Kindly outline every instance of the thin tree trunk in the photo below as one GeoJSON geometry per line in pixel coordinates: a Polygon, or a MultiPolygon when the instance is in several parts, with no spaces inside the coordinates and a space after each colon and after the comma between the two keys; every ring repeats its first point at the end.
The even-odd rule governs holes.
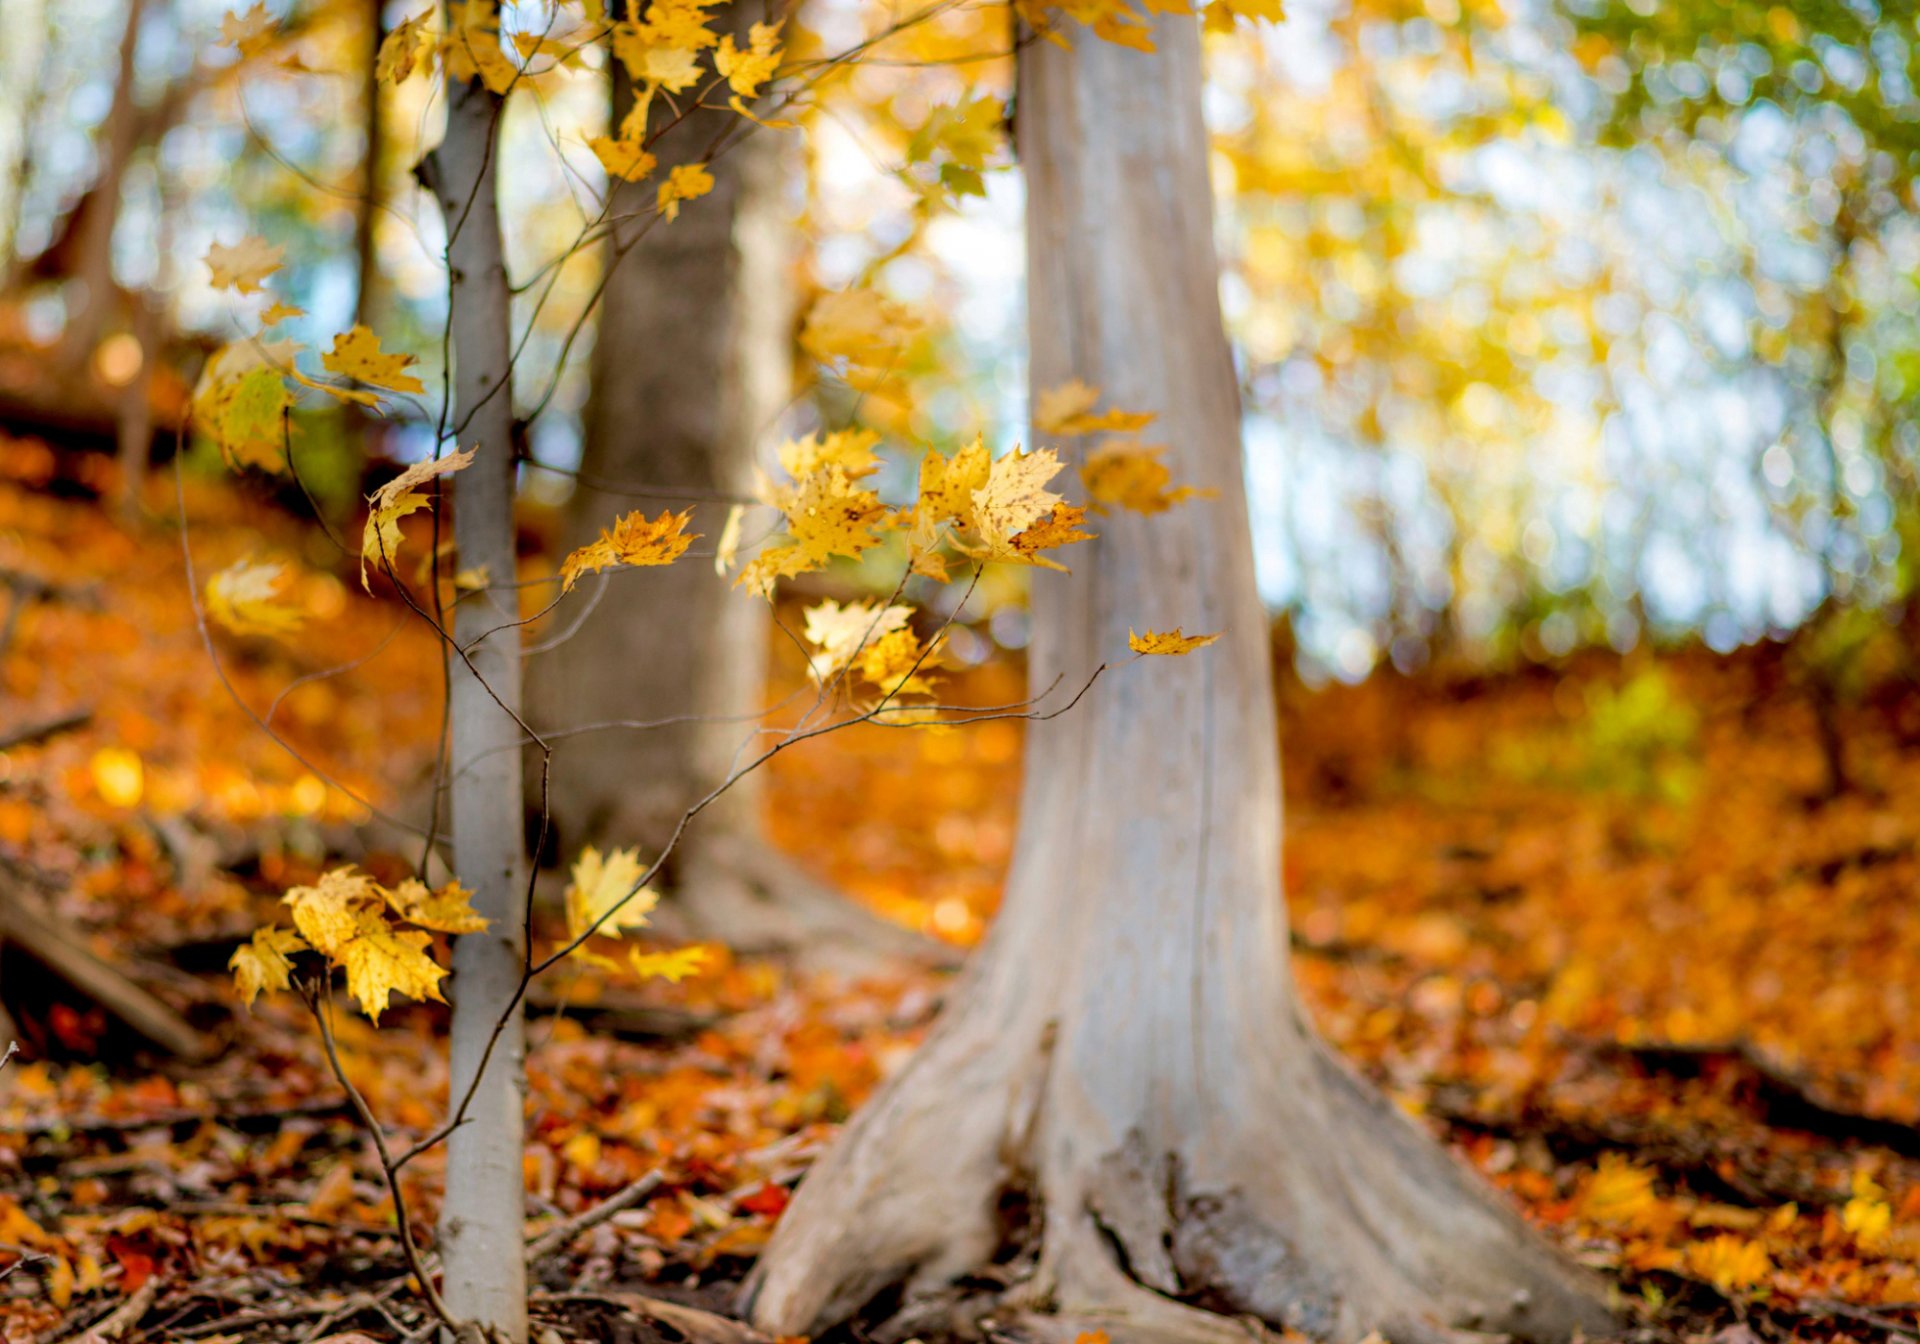
{"type": "Polygon", "coordinates": [[[140,118],[135,96],[136,57],[139,33],[148,0],[129,0],[119,52],[113,99],[99,139],[100,170],[76,221],[74,279],[81,285],[82,297],[78,307],[69,314],[61,345],[61,362],[70,369],[79,367],[90,357],[112,315],[117,291],[113,277],[112,239],[118,219],[123,175],[139,142],[140,118]]]}
{"type": "MultiPolygon", "coordinates": [[[[700,160],[736,115],[724,111],[696,113],[657,142],[660,164],[649,179],[617,188],[613,213],[630,221],[606,253],[612,270],[601,301],[580,474],[564,525],[564,550],[590,543],[620,512],[692,507],[707,546],[717,543],[730,502],[751,495],[757,446],[774,431],[791,387],[792,288],[783,139],[777,132],[749,136],[711,163],[714,190],[643,233],[660,179],[676,164],[700,160]]],[[[543,730],[608,726],[556,739],[549,795],[554,850],[570,858],[584,845],[637,845],[650,856],[660,852],[683,810],[733,770],[765,704],[769,615],[701,560],[613,575],[610,589],[564,645],[532,661],[528,703],[543,730]]],[[[749,777],[704,813],[670,863],[676,898],[661,919],[677,933],[722,941],[736,952],[799,951],[810,959],[858,965],[877,955],[925,955],[934,945],[856,908],[777,853],[762,831],[758,782],[749,777]]],[[[759,5],[738,4],[725,17],[744,47],[749,22],[766,18],[759,5]]],[[[611,114],[617,126],[631,107],[631,86],[615,65],[611,114]]],[[[673,114],[661,99],[655,119],[673,114]]]]}
{"type": "Polygon", "coordinates": [[[469,1119],[450,1138],[440,1235],[447,1305],[458,1316],[478,1322],[515,1344],[527,1338],[523,1230],[524,1028],[516,1007],[496,1041],[494,1031],[522,981],[527,888],[520,763],[521,662],[516,587],[513,509],[515,478],[511,429],[509,297],[496,195],[496,131],[502,102],[477,83],[448,86],[448,125],[432,174],[449,232],[450,324],[454,365],[454,418],[463,448],[478,450],[474,463],[453,480],[456,563],[462,569],[483,568],[496,587],[464,595],[454,617],[455,638],[468,657],[452,657],[450,785],[455,870],[492,926],[485,933],[459,937],[453,952],[451,1094],[456,1104],[479,1075],[469,1119]]]}
{"type": "Polygon", "coordinates": [[[384,133],[384,102],[377,74],[378,51],[384,35],[384,0],[365,0],[367,40],[361,54],[364,62],[362,94],[363,135],[365,140],[361,193],[357,206],[355,235],[356,279],[355,321],[371,326],[373,317],[374,282],[377,272],[377,228],[382,180],[384,133]]]}
{"type": "Polygon", "coordinates": [[[1017,123],[1028,185],[1029,317],[1035,390],[1078,377],[1102,387],[1115,404],[1154,411],[1178,480],[1219,494],[1159,516],[1115,515],[1065,576],[1036,577],[1032,684],[1079,683],[1100,660],[1124,658],[1129,628],[1223,631],[1219,644],[1187,658],[1149,659],[1115,670],[1078,709],[1032,733],[1017,850],[1001,915],[958,995],[920,1053],[866,1107],[804,1183],[749,1284],[752,1320],[773,1334],[817,1333],[897,1284],[905,1289],[900,1327],[936,1331],[955,1316],[992,1311],[1050,1339],[1103,1328],[1117,1340],[1246,1341],[1239,1315],[1345,1342],[1379,1329],[1397,1340],[1435,1340],[1448,1324],[1555,1340],[1609,1324],[1589,1286],[1436,1144],[1332,1055],[1315,1036],[1291,989],[1280,875],[1280,794],[1266,617],[1257,596],[1243,490],[1237,390],[1218,305],[1196,22],[1165,15],[1154,24],[1157,53],[1136,53],[1075,30],[1066,49],[1041,41],[1022,48],[1017,123]]]}

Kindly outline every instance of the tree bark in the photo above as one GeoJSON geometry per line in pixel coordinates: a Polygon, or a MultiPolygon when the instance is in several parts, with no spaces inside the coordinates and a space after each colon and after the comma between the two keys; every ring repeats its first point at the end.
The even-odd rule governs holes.
{"type": "Polygon", "coordinates": [[[1191,17],[1161,16],[1150,55],[1073,33],[1066,49],[1035,41],[1019,57],[1018,146],[1028,179],[1029,313],[1035,391],[1079,376],[1125,407],[1155,411],[1177,481],[1219,493],[1158,516],[1111,516],[1067,576],[1035,576],[1032,685],[1079,684],[1100,660],[1125,656],[1128,628],[1224,631],[1218,644],[1187,658],[1148,658],[1110,674],[1077,710],[1032,733],[1017,850],[1001,915],[950,1007],[918,1055],[870,1102],[803,1184],[746,1290],[753,1323],[772,1334],[816,1333],[902,1286],[901,1331],[989,1309],[1051,1339],[1104,1328],[1117,1340],[1247,1340],[1246,1316],[1329,1340],[1436,1340],[1454,1326],[1549,1340],[1610,1324],[1593,1285],[1559,1259],[1442,1148],[1361,1081],[1317,1039],[1291,988],[1280,874],[1280,795],[1267,624],[1256,587],[1243,489],[1237,387],[1218,305],[1197,26],[1191,17]]]}
{"type": "Polygon", "coordinates": [[[455,941],[452,978],[451,1096],[456,1105],[479,1077],[468,1120],[451,1134],[440,1228],[445,1300],[452,1312],[518,1344],[527,1337],[523,1232],[524,1027],[521,1010],[505,1011],[519,989],[525,963],[526,875],[520,759],[521,662],[515,565],[509,293],[496,195],[496,136],[501,100],[480,85],[448,82],[448,125],[431,173],[448,229],[449,317],[454,373],[454,422],[463,447],[478,450],[473,464],[453,478],[454,537],[460,569],[485,568],[495,586],[463,595],[455,614],[454,637],[467,656],[451,655],[450,788],[455,869],[491,927],[455,941]]]}
{"type": "MultiPolygon", "coordinates": [[[[716,544],[730,503],[752,495],[756,445],[775,429],[791,386],[792,283],[783,146],[779,132],[751,134],[711,163],[714,190],[643,232],[659,182],[676,164],[700,161],[737,115],[722,110],[696,113],[657,141],[658,167],[645,181],[617,186],[612,216],[628,221],[609,246],[578,485],[566,513],[562,541],[567,552],[591,542],[620,512],[692,507],[707,546],[716,544]]],[[[769,615],[701,559],[613,575],[604,596],[566,643],[531,662],[528,698],[538,727],[558,730],[547,798],[555,852],[570,856],[584,845],[639,845],[649,857],[660,852],[685,809],[735,768],[765,706],[769,615]]],[[[701,816],[669,863],[675,900],[662,919],[678,933],[720,940],[737,952],[801,951],[814,960],[860,965],[872,955],[926,953],[930,944],[852,906],[778,853],[762,833],[758,784],[749,776],[701,816]]],[[[749,23],[766,17],[759,5],[739,4],[723,15],[744,47],[749,23]]],[[[616,64],[611,112],[617,126],[631,107],[631,89],[616,64]]],[[[655,122],[672,114],[661,99],[655,122]]]]}
{"type": "Polygon", "coordinates": [[[74,277],[83,292],[78,306],[70,312],[61,340],[60,359],[67,369],[79,368],[90,357],[114,311],[118,289],[113,276],[112,241],[119,213],[123,177],[139,141],[140,118],[135,96],[136,52],[147,0],[129,0],[119,52],[113,99],[99,139],[100,170],[75,223],[74,277]]]}

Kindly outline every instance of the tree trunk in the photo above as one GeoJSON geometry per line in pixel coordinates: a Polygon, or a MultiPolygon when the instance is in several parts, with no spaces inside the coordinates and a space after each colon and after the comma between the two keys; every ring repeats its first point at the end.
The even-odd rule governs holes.
{"type": "Polygon", "coordinates": [[[488,932],[459,937],[453,953],[451,1095],[456,1104],[480,1075],[469,1118],[450,1138],[440,1235],[447,1305],[459,1318],[476,1320],[515,1344],[526,1339],[523,1221],[524,1029],[517,1007],[497,1041],[492,1035],[522,978],[527,891],[521,782],[521,666],[513,523],[515,472],[511,430],[509,292],[504,264],[494,169],[500,100],[479,84],[448,84],[448,125],[431,173],[449,233],[449,318],[454,369],[454,417],[464,447],[478,450],[473,464],[453,479],[456,563],[461,570],[484,567],[495,587],[463,595],[454,619],[455,638],[469,657],[452,656],[450,785],[455,871],[474,892],[473,907],[492,922],[488,932]]]}
{"type": "Polygon", "coordinates": [[[1178,480],[1219,494],[1158,516],[1114,515],[1066,576],[1035,576],[1032,685],[1078,684],[1098,661],[1125,655],[1128,628],[1224,631],[1219,644],[1186,658],[1149,658],[1114,672],[1078,709],[1032,733],[1017,850],[1001,915],[948,1011],[918,1055],[867,1105],[803,1184],[747,1288],[753,1322],[773,1334],[816,1333],[903,1285],[901,1329],[990,1309],[1048,1338],[1104,1327],[1117,1340],[1247,1340],[1246,1316],[1332,1340],[1438,1338],[1451,1325],[1555,1340],[1610,1324],[1593,1285],[1557,1258],[1453,1158],[1329,1053],[1308,1024],[1291,987],[1280,873],[1280,799],[1267,624],[1256,590],[1243,488],[1236,384],[1219,310],[1196,22],[1166,15],[1154,22],[1157,53],[1141,54],[1074,31],[1068,48],[1034,41],[1020,55],[1017,131],[1027,178],[1033,388],[1084,377],[1124,407],[1154,410],[1178,480]]]}
{"type": "Polygon", "coordinates": [[[120,48],[112,103],[97,142],[101,169],[80,208],[76,226],[73,278],[81,285],[81,302],[69,312],[61,343],[60,358],[67,370],[77,369],[92,355],[114,311],[118,291],[113,276],[112,242],[120,207],[122,179],[139,141],[139,110],[135,100],[136,57],[140,28],[148,0],[129,0],[120,48]]]}
{"type": "MultiPolygon", "coordinates": [[[[716,544],[730,503],[752,494],[756,445],[775,429],[791,386],[792,295],[782,135],[766,131],[741,140],[711,164],[714,191],[643,233],[659,182],[675,164],[699,161],[736,115],[724,110],[696,113],[656,142],[660,163],[648,180],[618,186],[612,215],[629,221],[607,253],[611,273],[601,301],[580,475],[564,524],[564,549],[586,545],[622,511],[693,507],[708,546],[716,544]]],[[[608,726],[556,739],[548,792],[556,852],[571,856],[583,845],[639,845],[649,857],[659,852],[685,809],[734,769],[765,705],[769,615],[708,564],[692,557],[684,563],[612,575],[609,590],[566,643],[533,661],[528,678],[534,721],[542,730],[608,726]]],[[[749,777],[702,815],[669,865],[677,899],[662,921],[687,936],[719,939],[737,952],[802,950],[815,959],[857,963],[873,952],[924,952],[929,945],[846,902],[783,858],[763,836],[757,783],[749,777]]],[[[748,22],[765,17],[758,5],[740,4],[724,15],[744,47],[748,22]]],[[[615,64],[612,119],[617,126],[631,107],[631,86],[615,64]]],[[[659,99],[656,122],[672,113],[659,99]]]]}
{"type": "Polygon", "coordinates": [[[373,326],[374,281],[377,274],[377,229],[382,185],[385,109],[378,73],[378,52],[386,31],[383,22],[384,0],[366,0],[364,18],[367,26],[361,96],[364,140],[361,198],[356,204],[355,231],[356,282],[355,321],[361,324],[373,326]]]}

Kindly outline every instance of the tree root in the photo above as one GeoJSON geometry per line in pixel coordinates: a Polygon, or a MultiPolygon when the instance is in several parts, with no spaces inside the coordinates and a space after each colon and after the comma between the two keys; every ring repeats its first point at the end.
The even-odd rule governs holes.
{"type": "Polygon", "coordinates": [[[672,900],[663,905],[655,921],[675,935],[721,943],[737,954],[780,956],[809,969],[866,975],[900,962],[953,967],[960,959],[959,949],[874,914],[805,872],[795,861],[756,836],[721,833],[695,842],[681,867],[672,900]]]}

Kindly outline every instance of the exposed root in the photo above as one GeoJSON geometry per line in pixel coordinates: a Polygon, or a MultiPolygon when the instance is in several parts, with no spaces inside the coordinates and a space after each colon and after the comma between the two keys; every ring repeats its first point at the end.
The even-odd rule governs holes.
{"type": "Polygon", "coordinates": [[[959,950],[870,912],[805,872],[797,863],[757,837],[724,833],[704,838],[691,847],[671,901],[661,908],[661,926],[687,938],[717,941],[737,954],[781,956],[808,968],[865,975],[902,961],[951,966],[959,961],[959,950]]]}

